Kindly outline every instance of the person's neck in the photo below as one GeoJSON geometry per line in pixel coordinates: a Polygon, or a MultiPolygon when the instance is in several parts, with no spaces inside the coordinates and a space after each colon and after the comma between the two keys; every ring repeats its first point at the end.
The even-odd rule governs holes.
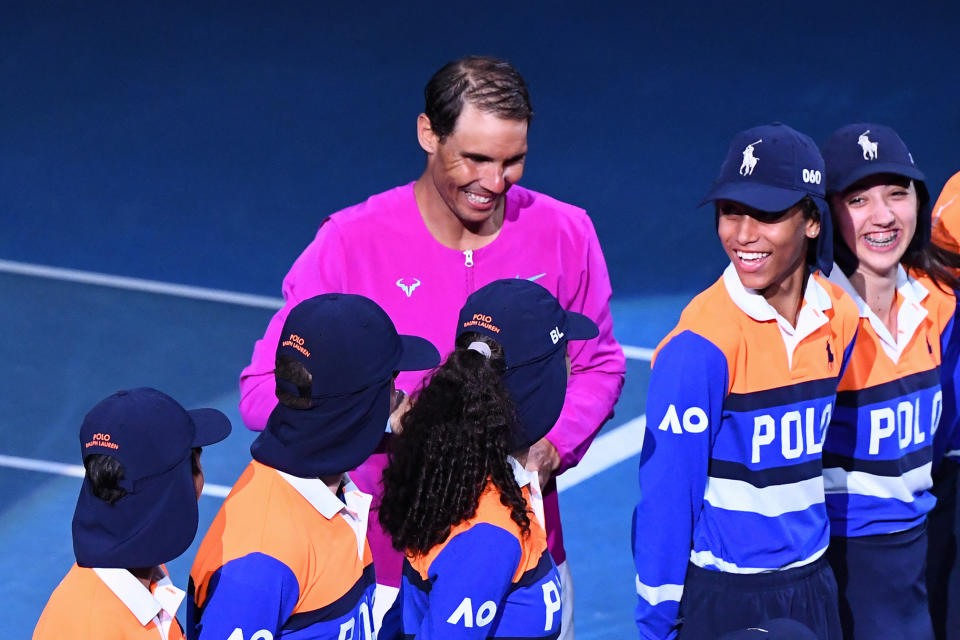
{"type": "Polygon", "coordinates": [[[484,247],[495,240],[503,225],[504,218],[505,198],[501,199],[498,207],[492,215],[479,224],[473,225],[466,223],[453,214],[431,183],[429,175],[425,173],[414,183],[414,193],[417,205],[425,225],[435,240],[446,247],[460,251],[473,250],[484,247]]]}
{"type": "Polygon", "coordinates": [[[130,568],[126,569],[147,589],[150,590],[150,587],[154,580],[157,574],[157,567],[134,568],[130,568]]]}
{"type": "Polygon", "coordinates": [[[791,326],[796,327],[797,320],[801,307],[808,275],[806,266],[801,266],[783,280],[759,292],[766,300],[791,326]]]}
{"type": "Polygon", "coordinates": [[[319,478],[329,489],[333,494],[337,495],[344,478],[344,474],[342,473],[323,476],[319,478]]]}
{"type": "Polygon", "coordinates": [[[896,301],[897,279],[897,270],[895,266],[889,273],[881,274],[858,270],[851,275],[849,279],[853,287],[894,337],[897,331],[897,314],[896,301]]]}

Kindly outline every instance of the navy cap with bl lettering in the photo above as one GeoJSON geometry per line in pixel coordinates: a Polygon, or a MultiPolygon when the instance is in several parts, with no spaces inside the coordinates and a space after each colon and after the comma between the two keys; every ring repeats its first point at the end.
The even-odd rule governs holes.
{"type": "Polygon", "coordinates": [[[503,347],[507,368],[516,367],[542,358],[565,346],[566,341],[591,339],[599,336],[599,330],[594,321],[582,314],[564,310],[556,298],[547,289],[536,283],[520,278],[497,280],[476,291],[468,297],[460,312],[457,330],[457,335],[470,331],[485,334],[494,339],[503,347]]]}
{"type": "Polygon", "coordinates": [[[595,322],[583,314],[564,310],[558,301],[548,290],[536,283],[523,279],[501,279],[486,285],[469,296],[460,312],[457,328],[457,336],[467,332],[481,333],[497,341],[503,349],[506,365],[503,380],[515,406],[519,423],[511,439],[511,449],[515,450],[530,446],[544,436],[555,425],[562,409],[567,385],[566,354],[567,341],[592,339],[600,334],[595,322]]]}
{"type": "Polygon", "coordinates": [[[829,209],[825,200],[825,185],[826,179],[824,161],[817,146],[810,137],[782,123],[775,123],[751,128],[736,134],[731,143],[719,175],[710,191],[700,204],[721,200],[728,200],[744,204],[754,209],[767,212],[785,211],[808,196],[814,201],[820,213],[820,232],[816,242],[816,267],[828,276],[833,264],[832,230],[829,209]]]}
{"type": "Polygon", "coordinates": [[[84,477],[72,524],[75,555],[80,566],[106,568],[148,567],[171,561],[187,549],[195,535],[198,523],[197,499],[191,465],[192,448],[210,445],[226,438],[232,430],[225,414],[213,409],[186,410],[173,398],[153,388],[138,388],[118,392],[101,401],[87,413],[80,430],[81,454],[84,460],[93,453],[113,457],[122,465],[123,476],[118,485],[127,493],[112,504],[94,496],[89,476],[84,477]]]}

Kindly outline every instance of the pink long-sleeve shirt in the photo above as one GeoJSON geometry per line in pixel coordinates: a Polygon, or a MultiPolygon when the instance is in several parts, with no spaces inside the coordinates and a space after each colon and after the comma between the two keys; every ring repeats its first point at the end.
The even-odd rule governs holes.
{"type": "MultiPolygon", "coordinates": [[[[316,237],[293,264],[283,283],[284,307],[273,316],[262,339],[256,342],[251,362],[240,375],[240,412],[248,429],[261,430],[276,404],[274,373],[275,354],[280,332],[290,309],[304,299],[327,292],[361,293],[377,302],[390,316],[400,333],[419,335],[431,341],[444,356],[452,350],[459,310],[469,294],[493,280],[518,277],[534,280],[552,292],[564,308],[586,314],[600,326],[598,339],[568,343],[572,368],[562,415],[547,437],[561,456],[560,472],[578,463],[599,429],[612,414],[623,383],[625,359],[613,335],[609,303],[611,291],[607,269],[593,225],[584,210],[516,185],[507,192],[503,227],[494,241],[477,250],[460,251],[443,246],[433,237],[422,220],[411,183],[370,197],[364,202],[331,215],[321,225],[316,237]]],[[[372,513],[368,533],[379,583],[398,587],[402,561],[372,513]]],[[[549,549],[558,565],[565,559],[555,481],[543,489],[549,549]]],[[[375,454],[350,476],[361,490],[379,496],[381,472],[386,463],[386,454],[375,454]]],[[[425,372],[401,372],[395,384],[409,393],[415,392],[425,372]]]]}

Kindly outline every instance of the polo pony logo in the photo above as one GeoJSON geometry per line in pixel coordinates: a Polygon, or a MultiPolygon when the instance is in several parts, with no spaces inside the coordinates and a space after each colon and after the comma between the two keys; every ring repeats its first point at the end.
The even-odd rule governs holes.
{"type": "Polygon", "coordinates": [[[872,141],[868,138],[869,130],[867,130],[859,136],[857,142],[863,152],[863,158],[866,160],[875,160],[878,156],[878,143],[872,141]]]}
{"type": "Polygon", "coordinates": [[[754,169],[757,164],[759,159],[754,156],[754,146],[762,142],[762,138],[758,140],[746,146],[742,153],[743,157],[742,163],[739,170],[740,175],[745,176],[752,175],[754,169]]]}
{"type": "Polygon", "coordinates": [[[420,279],[413,278],[414,282],[410,285],[404,283],[405,278],[401,278],[397,280],[396,285],[402,289],[408,298],[411,297],[413,292],[421,283],[420,279]]]}

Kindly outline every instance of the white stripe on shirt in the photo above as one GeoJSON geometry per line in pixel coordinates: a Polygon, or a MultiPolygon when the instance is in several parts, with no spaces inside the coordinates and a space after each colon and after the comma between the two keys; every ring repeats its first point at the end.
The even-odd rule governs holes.
{"type": "Polygon", "coordinates": [[[824,502],[823,477],[817,477],[783,485],[773,485],[761,488],[756,487],[745,481],[721,478],[708,477],[705,498],[713,507],[733,511],[751,512],[768,517],[774,517],[791,512],[802,511],[810,507],[824,502]]]}
{"type": "Polygon", "coordinates": [[[860,471],[848,472],[841,468],[826,468],[823,472],[827,494],[853,494],[884,498],[893,498],[903,502],[913,502],[915,498],[914,494],[928,489],[932,486],[931,477],[932,463],[928,462],[899,476],[879,476],[860,471]]]}
{"type": "Polygon", "coordinates": [[[650,604],[654,606],[665,601],[671,601],[680,602],[684,588],[682,584],[665,584],[657,586],[650,586],[645,584],[640,581],[639,576],[636,576],[636,587],[638,595],[650,604]]]}
{"type": "Polygon", "coordinates": [[[758,568],[740,567],[733,563],[714,556],[709,550],[698,551],[691,551],[690,557],[690,561],[697,566],[703,568],[711,566],[715,567],[721,571],[728,573],[743,574],[755,574],[786,570],[810,564],[820,558],[826,550],[827,547],[823,547],[809,557],[776,569],[766,568],[758,568]]]}

